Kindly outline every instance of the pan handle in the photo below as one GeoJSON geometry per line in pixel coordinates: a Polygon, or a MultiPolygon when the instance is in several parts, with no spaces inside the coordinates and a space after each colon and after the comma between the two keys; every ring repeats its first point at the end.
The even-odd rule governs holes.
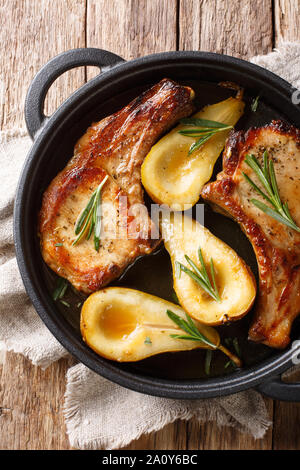
{"type": "Polygon", "coordinates": [[[53,58],[43,66],[33,79],[28,91],[25,102],[25,118],[27,129],[33,140],[37,133],[43,126],[47,118],[44,113],[44,105],[47,92],[54,81],[65,72],[73,68],[80,66],[96,66],[100,68],[106,67],[110,68],[124,61],[120,56],[101,49],[91,48],[80,48],[67,51],[60,54],[53,58]]]}
{"type": "MultiPolygon", "coordinates": [[[[271,398],[284,401],[296,402],[300,402],[300,382],[294,383],[289,383],[282,381],[281,375],[277,375],[272,377],[259,385],[257,388],[258,391],[271,398]]],[[[300,341],[298,339],[292,343],[291,347],[292,353],[290,364],[290,368],[294,367],[300,363],[300,341]]]]}
{"type": "Polygon", "coordinates": [[[284,401],[295,402],[300,402],[300,383],[289,383],[283,382],[280,376],[278,376],[268,381],[261,384],[256,389],[263,394],[273,399],[284,401]]]}

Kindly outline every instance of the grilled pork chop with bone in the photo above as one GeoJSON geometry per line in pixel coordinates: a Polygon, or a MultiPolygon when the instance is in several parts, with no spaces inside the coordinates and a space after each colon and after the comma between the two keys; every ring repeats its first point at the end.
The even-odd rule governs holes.
{"type": "Polygon", "coordinates": [[[193,109],[192,102],[194,95],[192,88],[181,86],[168,79],[164,79],[134,100],[120,111],[92,125],[78,142],[75,147],[74,155],[65,168],[55,177],[44,194],[39,219],[39,230],[42,255],[45,261],[56,273],[70,281],[76,289],[89,293],[99,289],[118,277],[138,256],[150,253],[157,245],[160,240],[150,238],[153,231],[153,224],[144,205],[143,191],[141,184],[140,167],[145,157],[157,139],[180,119],[189,115],[193,109]],[[95,190],[107,176],[105,183],[101,192],[102,210],[103,221],[101,229],[105,236],[101,236],[99,250],[95,250],[93,237],[86,237],[74,246],[76,222],[95,190]]]}
{"type": "Polygon", "coordinates": [[[202,197],[212,203],[214,208],[237,221],[249,239],[256,255],[259,270],[260,286],[254,318],[249,334],[249,339],[277,348],[285,348],[290,340],[290,332],[293,321],[300,311],[300,233],[276,220],[259,209],[250,200],[254,198],[267,203],[242,176],[243,171],[261,188],[261,184],[253,170],[245,162],[246,154],[253,154],[261,164],[264,151],[268,152],[269,158],[273,160],[280,197],[283,203],[287,202],[290,212],[296,224],[300,227],[300,130],[281,121],[273,121],[270,125],[245,132],[233,132],[227,142],[223,156],[223,170],[217,177],[216,181],[208,184],[203,188],[202,197]]]}

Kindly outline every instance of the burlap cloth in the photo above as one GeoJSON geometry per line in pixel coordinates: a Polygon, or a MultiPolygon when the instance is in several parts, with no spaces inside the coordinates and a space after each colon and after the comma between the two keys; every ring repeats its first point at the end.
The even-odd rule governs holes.
{"type": "MultiPolygon", "coordinates": [[[[189,419],[193,417],[201,422],[214,421],[219,425],[233,426],[258,438],[262,437],[271,423],[268,417],[264,401],[260,394],[252,390],[221,398],[206,400],[184,401],[152,397],[131,391],[114,384],[97,375],[80,363],[68,369],[64,409],[67,429],[71,445],[81,449],[109,449],[123,447],[143,434],[158,430],[177,419],[189,419]]],[[[16,262],[13,241],[13,203],[18,179],[25,157],[31,146],[31,141],[24,130],[16,129],[0,133],[0,222],[0,340],[3,348],[24,354],[34,364],[44,368],[53,362],[68,354],[47,329],[39,318],[25,293],[16,262]]],[[[253,58],[252,62],[265,67],[276,73],[300,89],[300,44],[285,43],[277,50],[267,55],[253,58]]]]}

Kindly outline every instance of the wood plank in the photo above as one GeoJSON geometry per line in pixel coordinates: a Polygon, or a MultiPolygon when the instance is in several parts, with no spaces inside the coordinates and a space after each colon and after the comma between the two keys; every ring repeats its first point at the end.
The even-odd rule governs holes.
{"type": "MultiPolygon", "coordinates": [[[[110,51],[119,55],[125,59],[129,60],[152,53],[172,50],[176,50],[176,22],[177,0],[112,0],[108,2],[107,0],[87,0],[87,30],[86,34],[88,47],[97,47],[110,51]]],[[[97,72],[92,69],[88,71],[88,79],[92,78],[97,72]]]]}
{"type": "Polygon", "coordinates": [[[102,48],[120,55],[127,60],[133,59],[147,54],[176,49],[176,14],[177,0],[150,0],[112,0],[108,2],[107,0],[88,0],[87,5],[87,29],[86,34],[88,47],[97,47],[102,48]]]}
{"type": "Polygon", "coordinates": [[[0,449],[24,449],[28,450],[47,449],[71,449],[66,434],[63,413],[63,409],[65,385],[65,374],[68,368],[74,364],[73,359],[63,359],[52,365],[44,371],[40,368],[34,366],[20,354],[7,353],[5,362],[0,370],[0,437],[0,449]]]}
{"type": "Polygon", "coordinates": [[[300,403],[291,403],[275,401],[275,406],[274,414],[273,437],[273,450],[300,450],[300,435],[299,431],[300,415],[300,403]]]}
{"type": "MultiPolygon", "coordinates": [[[[0,127],[5,128],[17,126],[24,126],[23,115],[24,102],[27,90],[34,75],[49,59],[63,51],[73,48],[85,46],[85,0],[67,0],[63,2],[59,0],[44,1],[36,0],[0,0],[0,13],[2,20],[2,25],[0,34],[1,40],[1,46],[5,54],[1,54],[0,61],[0,82],[4,101],[0,118],[0,127]]],[[[70,93],[84,83],[85,74],[83,69],[78,69],[66,73],[62,78],[58,79],[51,89],[48,96],[46,110],[49,114],[68,97],[70,93]]]]}
{"type": "MultiPolygon", "coordinates": [[[[276,401],[274,411],[273,449],[300,449],[300,444],[299,426],[300,418],[300,403],[289,403],[276,401]]],[[[276,47],[283,41],[300,41],[300,0],[274,0],[274,10],[275,30],[274,34],[275,40],[276,47]]]]}
{"type": "Polygon", "coordinates": [[[300,41],[300,0],[274,0],[274,8],[275,30],[275,47],[283,41],[300,41]]]}
{"type": "Polygon", "coordinates": [[[180,4],[179,27],[179,48],[182,50],[199,50],[231,55],[242,58],[248,58],[257,54],[264,54],[268,52],[272,49],[272,0],[262,0],[258,2],[255,0],[250,0],[242,2],[239,0],[216,0],[212,2],[211,0],[181,0],[180,4]]]}

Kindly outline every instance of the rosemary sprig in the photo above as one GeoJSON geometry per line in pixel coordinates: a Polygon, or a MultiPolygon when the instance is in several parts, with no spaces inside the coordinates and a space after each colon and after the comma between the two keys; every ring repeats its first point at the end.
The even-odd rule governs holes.
{"type": "Polygon", "coordinates": [[[177,261],[175,263],[175,270],[178,278],[178,272],[184,271],[188,275],[196,282],[215,300],[220,303],[221,301],[219,293],[217,287],[215,277],[215,273],[214,266],[212,258],[210,260],[210,267],[212,282],[209,277],[204,262],[201,250],[199,247],[198,251],[198,255],[201,266],[199,269],[194,262],[185,254],[185,258],[194,271],[188,268],[181,263],[177,261]]]}
{"type": "MultiPolygon", "coordinates": [[[[200,332],[191,318],[187,313],[186,315],[186,320],[185,320],[171,310],[167,310],[166,312],[169,318],[182,330],[187,334],[171,334],[170,337],[177,339],[182,339],[187,340],[198,341],[203,343],[207,345],[214,350],[218,349],[228,356],[233,363],[238,367],[242,367],[242,362],[239,357],[238,357],[232,353],[226,348],[220,344],[215,344],[210,341],[207,337],[200,332]]],[[[210,369],[211,358],[209,354],[206,358],[205,368],[206,372],[210,369]]]]}
{"type": "Polygon", "coordinates": [[[225,364],[224,368],[226,369],[231,365],[235,368],[237,367],[236,363],[232,360],[230,360],[225,364]]]}
{"type": "Polygon", "coordinates": [[[210,375],[211,366],[212,358],[212,350],[210,349],[206,351],[205,362],[205,371],[206,375],[210,375]]]}
{"type": "Polygon", "coordinates": [[[300,228],[297,226],[290,213],[287,202],[283,203],[280,198],[274,167],[273,160],[269,158],[266,150],[263,155],[263,168],[259,163],[257,159],[254,155],[250,154],[246,156],[245,161],[250,168],[254,171],[267,193],[267,194],[260,189],[247,174],[243,173],[245,180],[253,187],[255,191],[263,197],[273,208],[270,207],[261,201],[255,199],[251,199],[251,203],[255,205],[259,209],[275,219],[300,233],[300,228]]]}
{"type": "Polygon", "coordinates": [[[239,339],[235,337],[233,340],[233,345],[236,353],[238,357],[241,357],[241,352],[238,340],[239,339]]]}
{"type": "Polygon", "coordinates": [[[68,282],[66,279],[59,277],[57,280],[55,290],[54,288],[53,294],[52,296],[55,301],[62,298],[64,295],[66,291],[68,286],[68,282]]]}
{"type": "Polygon", "coordinates": [[[226,130],[232,129],[234,127],[218,122],[204,119],[190,118],[185,118],[180,121],[183,125],[189,125],[195,127],[191,129],[183,129],[177,132],[182,135],[194,138],[200,138],[192,144],[189,150],[188,155],[192,153],[206,142],[213,136],[217,133],[226,130]]]}
{"type": "Polygon", "coordinates": [[[257,111],[260,97],[260,95],[259,95],[255,98],[254,98],[251,104],[251,109],[254,113],[255,112],[257,111]]]}
{"type": "Polygon", "coordinates": [[[75,245],[80,242],[84,238],[89,239],[94,230],[94,246],[96,251],[99,251],[100,242],[101,224],[101,190],[108,178],[108,174],[102,181],[93,193],[87,205],[84,209],[79,216],[75,225],[75,234],[79,236],[74,240],[73,245],[75,245]]]}
{"type": "Polygon", "coordinates": [[[195,324],[192,320],[191,317],[186,314],[186,320],[185,320],[170,310],[167,310],[166,312],[168,316],[180,329],[184,331],[188,335],[176,334],[171,334],[170,337],[177,339],[191,340],[195,341],[199,341],[209,346],[214,349],[218,349],[218,346],[212,342],[198,330],[195,324]]]}

